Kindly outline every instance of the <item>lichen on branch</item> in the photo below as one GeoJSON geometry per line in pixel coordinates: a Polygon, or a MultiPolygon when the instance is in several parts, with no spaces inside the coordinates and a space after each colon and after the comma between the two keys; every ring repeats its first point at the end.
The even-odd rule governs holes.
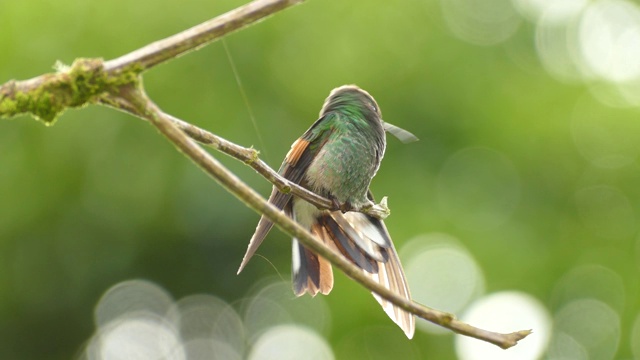
{"type": "Polygon", "coordinates": [[[106,93],[113,92],[123,85],[134,84],[139,81],[140,68],[133,63],[116,71],[106,71],[103,60],[99,58],[77,58],[70,67],[64,67],[58,72],[46,74],[28,80],[20,81],[12,80],[0,86],[0,117],[12,117],[23,114],[30,114],[47,125],[53,125],[56,120],[66,109],[83,107],[88,104],[98,102],[99,97],[106,93]]]}

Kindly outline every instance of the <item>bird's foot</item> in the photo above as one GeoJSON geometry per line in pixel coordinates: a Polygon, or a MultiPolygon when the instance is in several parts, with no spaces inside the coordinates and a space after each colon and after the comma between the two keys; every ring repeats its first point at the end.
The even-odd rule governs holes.
{"type": "Polygon", "coordinates": [[[333,206],[333,211],[335,211],[339,210],[343,213],[354,210],[353,206],[352,205],[349,201],[346,202],[341,204],[335,197],[330,195],[329,198],[332,202],[333,206]]]}

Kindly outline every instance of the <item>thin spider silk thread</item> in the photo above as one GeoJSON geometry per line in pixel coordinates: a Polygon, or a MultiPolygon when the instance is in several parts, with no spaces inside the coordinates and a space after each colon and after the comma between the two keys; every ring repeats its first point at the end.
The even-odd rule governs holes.
{"type": "Polygon", "coordinates": [[[243,85],[235,64],[235,63],[224,38],[221,41],[225,50],[229,63],[233,73],[240,92],[242,98],[244,102],[251,121],[255,131],[261,148],[262,148],[261,153],[264,154],[264,158],[268,161],[268,157],[265,144],[262,137],[257,124],[253,111],[251,107],[243,85]]]}

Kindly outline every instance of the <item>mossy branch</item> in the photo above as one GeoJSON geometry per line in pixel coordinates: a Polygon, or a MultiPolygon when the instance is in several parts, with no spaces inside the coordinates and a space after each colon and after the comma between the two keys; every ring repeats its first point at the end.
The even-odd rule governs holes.
{"type": "MultiPolygon", "coordinates": [[[[195,141],[212,147],[239,160],[252,167],[283,192],[289,192],[310,202],[322,209],[334,210],[332,202],[284,179],[259,159],[257,150],[239,146],[197,127],[162,112],[147,96],[142,86],[141,75],[144,71],[216,40],[229,33],[246,27],[270,15],[303,1],[299,0],[257,0],[173,36],[146,46],[116,59],[105,62],[100,59],[78,59],[68,68],[22,81],[12,80],[0,86],[0,117],[12,117],[22,114],[30,114],[50,126],[66,109],[81,107],[90,104],[101,104],[129,113],[149,121],[172,143],[190,159],[224,187],[256,212],[265,215],[286,233],[296,238],[310,249],[316,252],[365,287],[403,309],[427,320],[461,334],[492,343],[506,349],[513,346],[530,334],[529,329],[508,334],[501,334],[477,328],[460,321],[451,314],[432,309],[397,295],[366,276],[362,270],[319,240],[268,202],[200,147],[195,141]]],[[[374,206],[366,209],[355,209],[382,218],[389,214],[385,206],[374,206]]]]}
{"type": "Polygon", "coordinates": [[[80,107],[96,102],[102,94],[116,91],[120,86],[136,82],[141,68],[134,62],[126,66],[110,72],[105,69],[102,59],[79,58],[75,60],[71,67],[66,67],[55,73],[45,74],[28,80],[20,81],[12,80],[0,86],[0,117],[12,117],[23,114],[29,114],[48,125],[52,125],[61,113],[67,109],[80,107]]]}

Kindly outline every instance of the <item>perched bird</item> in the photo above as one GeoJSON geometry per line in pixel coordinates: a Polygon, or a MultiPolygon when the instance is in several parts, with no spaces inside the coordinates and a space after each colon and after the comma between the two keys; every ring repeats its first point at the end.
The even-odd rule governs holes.
{"type": "MultiPolygon", "coordinates": [[[[318,119],[292,146],[279,170],[283,177],[333,201],[342,211],[320,210],[303,199],[279,192],[274,186],[269,201],[328,245],[339,251],[372,278],[390,290],[410,300],[410,292],[396,251],[383,221],[363,213],[346,211],[372,203],[373,198],[368,188],[380,165],[386,146],[385,129],[406,143],[418,139],[410,133],[383,121],[379,107],[370,94],[354,85],[346,85],[334,89],[325,101],[318,119]]],[[[331,263],[303,246],[294,238],[292,242],[292,272],[294,293],[299,296],[307,292],[314,296],[319,292],[326,295],[333,289],[333,277],[331,263]]],[[[415,320],[413,315],[397,307],[374,293],[375,297],[392,320],[411,338],[414,334],[415,320]]],[[[238,271],[241,272],[273,226],[270,220],[262,215],[238,271]]]]}

